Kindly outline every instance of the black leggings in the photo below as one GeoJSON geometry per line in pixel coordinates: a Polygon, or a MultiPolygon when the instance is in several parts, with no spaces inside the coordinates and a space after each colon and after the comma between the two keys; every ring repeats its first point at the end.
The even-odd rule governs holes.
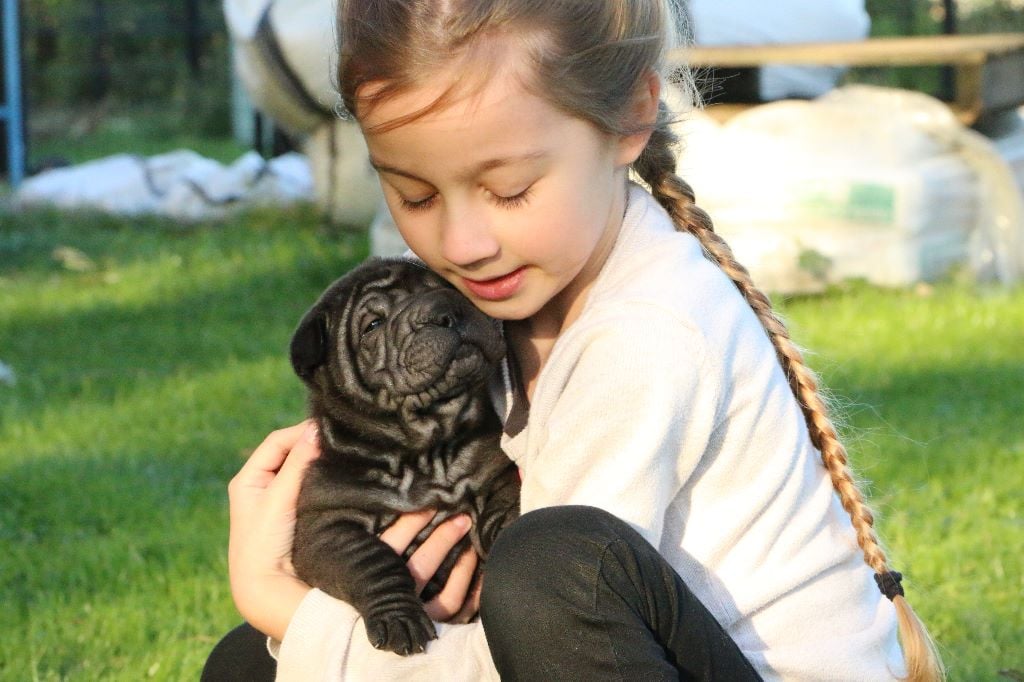
{"type": "MultiPolygon", "coordinates": [[[[528,513],[501,533],[487,561],[481,604],[481,617],[494,662],[503,680],[725,680],[729,682],[761,679],[732,640],[657,551],[627,524],[598,508],[561,505],[528,513]]],[[[214,649],[203,672],[203,680],[272,680],[276,665],[266,652],[265,638],[246,624],[229,633],[214,649]]]]}
{"type": "Polygon", "coordinates": [[[480,612],[492,657],[503,680],[726,680],[730,682],[761,679],[736,645],[660,554],[626,523],[602,510],[577,505],[540,509],[526,514],[499,535],[486,566],[480,612]]]}
{"type": "Polygon", "coordinates": [[[208,657],[201,675],[201,682],[253,682],[274,681],[277,664],[267,651],[267,637],[247,623],[243,623],[223,637],[208,657]]]}

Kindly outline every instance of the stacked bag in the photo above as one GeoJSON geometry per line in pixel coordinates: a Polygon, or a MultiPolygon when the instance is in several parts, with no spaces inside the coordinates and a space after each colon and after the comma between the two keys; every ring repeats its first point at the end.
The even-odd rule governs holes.
{"type": "Polygon", "coordinates": [[[846,279],[861,279],[889,287],[939,279],[959,268],[968,267],[980,280],[1017,281],[1024,267],[1024,218],[1020,186],[1009,163],[989,139],[961,125],[943,103],[920,93],[866,86],[847,86],[812,101],[783,101],[752,108],[720,125],[700,114],[691,114],[677,126],[686,147],[679,160],[678,172],[694,186],[700,205],[711,213],[717,228],[761,287],[779,293],[811,292],[846,279]]]}
{"type": "MultiPolygon", "coordinates": [[[[687,111],[686,102],[675,102],[682,113],[676,127],[685,144],[677,169],[696,189],[699,204],[711,213],[718,229],[764,289],[784,293],[816,291],[850,277],[892,287],[939,279],[959,268],[969,268],[979,279],[1015,283],[1024,269],[1024,216],[1019,178],[1024,178],[1024,128],[1008,130],[997,144],[960,124],[944,104],[919,92],[849,85],[811,100],[784,100],[752,108],[721,125],[699,111],[687,111]]],[[[334,84],[336,45],[333,0],[225,0],[225,13],[232,38],[236,71],[255,105],[299,141],[310,162],[318,202],[336,222],[370,228],[371,251],[382,256],[406,250],[385,207],[356,123],[341,118],[341,105],[334,84]]],[[[857,31],[866,31],[867,21],[861,0],[844,0],[829,5],[829,11],[847,12],[857,31]]],[[[692,6],[699,41],[714,43],[709,16],[713,4],[692,6]]],[[[778,74],[790,91],[827,91],[834,73],[818,74],[825,80],[797,87],[796,74],[778,74]]]]}

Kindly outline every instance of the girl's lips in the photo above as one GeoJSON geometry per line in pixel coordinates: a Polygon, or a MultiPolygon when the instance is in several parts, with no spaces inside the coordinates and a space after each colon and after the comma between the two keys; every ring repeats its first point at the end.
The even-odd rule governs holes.
{"type": "Polygon", "coordinates": [[[474,295],[484,300],[495,301],[506,299],[512,296],[518,291],[522,284],[526,268],[523,266],[505,275],[486,280],[475,280],[462,278],[466,288],[474,295]]]}

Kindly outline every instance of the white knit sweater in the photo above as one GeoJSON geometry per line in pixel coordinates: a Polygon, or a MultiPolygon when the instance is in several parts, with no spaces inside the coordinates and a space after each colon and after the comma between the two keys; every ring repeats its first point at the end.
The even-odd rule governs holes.
{"type": "MultiPolygon", "coordinates": [[[[583,313],[558,340],[536,383],[525,429],[503,438],[502,447],[523,471],[522,512],[553,505],[584,504],[602,508],[630,523],[663,554],[766,679],[837,680],[883,680],[903,673],[893,605],[880,595],[858,547],[851,524],[809,439],[804,420],[761,324],[726,276],[703,256],[695,238],[676,232],[666,214],[645,190],[633,184],[618,241],[589,294],[583,313]]],[[[480,624],[442,626],[426,653],[405,658],[376,650],[369,644],[361,620],[351,607],[314,589],[299,607],[278,650],[280,680],[497,680],[480,624]]],[[[498,412],[508,417],[514,398],[506,370],[503,385],[493,388],[498,412]]]]}

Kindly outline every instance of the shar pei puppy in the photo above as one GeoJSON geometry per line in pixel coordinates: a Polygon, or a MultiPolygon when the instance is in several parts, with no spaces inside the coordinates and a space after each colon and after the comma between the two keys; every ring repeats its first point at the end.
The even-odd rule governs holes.
{"type": "Polygon", "coordinates": [[[292,339],[290,353],[294,370],[308,387],[311,417],[318,423],[322,455],[306,470],[299,496],[292,562],[300,579],[354,606],[364,619],[371,644],[403,655],[422,651],[437,634],[421,603],[438,594],[458,556],[470,544],[485,558],[499,530],[517,518],[520,482],[517,469],[499,448],[501,425],[489,399],[487,385],[506,351],[497,322],[480,312],[450,284],[418,263],[397,259],[371,259],[332,284],[302,319],[292,339]],[[419,596],[405,562],[439,522],[458,513],[468,513],[473,527],[419,596]],[[435,508],[438,513],[402,557],[377,536],[402,513],[435,508]]]}

